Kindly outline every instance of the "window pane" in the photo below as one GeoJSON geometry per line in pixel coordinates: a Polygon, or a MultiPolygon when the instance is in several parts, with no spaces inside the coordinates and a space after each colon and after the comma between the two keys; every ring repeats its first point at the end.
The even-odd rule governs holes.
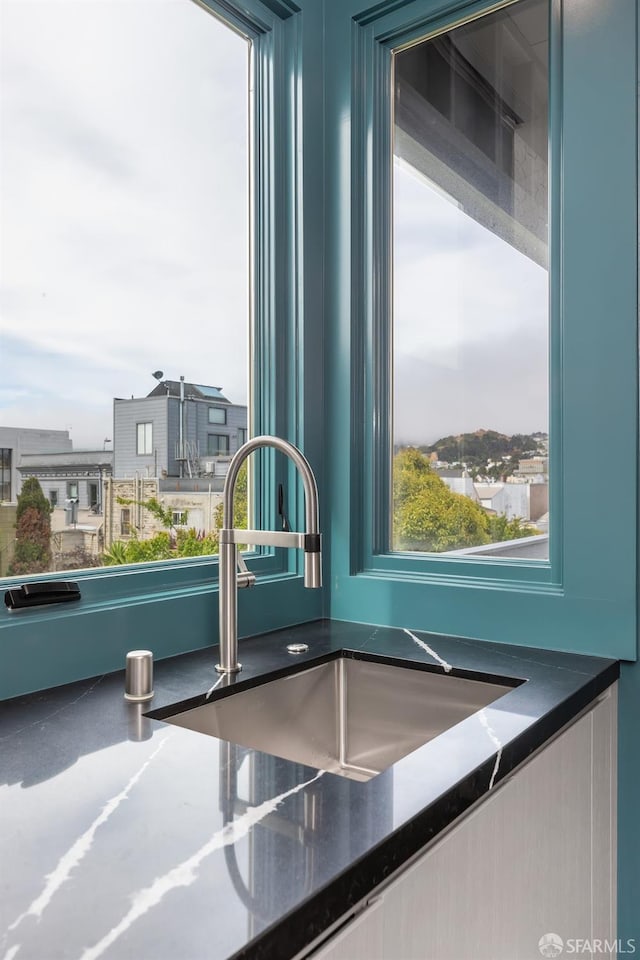
{"type": "Polygon", "coordinates": [[[226,410],[223,408],[214,407],[210,407],[208,413],[210,413],[208,417],[209,423],[216,424],[226,424],[227,421],[226,416],[226,410]]]}
{"type": "Polygon", "coordinates": [[[213,456],[228,455],[230,448],[230,437],[227,435],[214,435],[208,434],[208,455],[213,456]]]}
{"type": "MultiPolygon", "coordinates": [[[[151,455],[153,447],[153,435],[152,431],[153,425],[151,422],[137,424],[137,455],[151,455]]],[[[120,428],[115,432],[120,433],[120,428]]]]}
{"type": "Polygon", "coordinates": [[[12,452],[11,448],[0,448],[0,501],[11,501],[11,474],[12,452]]]}
{"type": "Polygon", "coordinates": [[[393,549],[432,552],[460,551],[471,556],[548,558],[548,42],[549,0],[524,0],[422,42],[394,55],[394,388],[393,549]]]}
{"type": "MultiPolygon", "coordinates": [[[[231,436],[225,452],[234,453],[239,429],[247,429],[249,292],[249,42],[191,0],[2,0],[0,104],[2,133],[0,140],[3,310],[0,320],[0,446],[9,452],[2,469],[0,494],[14,505],[27,478],[37,478],[43,494],[42,524],[50,527],[52,545],[46,568],[58,570],[216,553],[223,476],[209,469],[208,410],[218,405],[231,436]],[[175,531],[176,515],[187,517],[187,530],[175,531]],[[64,501],[78,498],[75,522],[64,501]]],[[[30,573],[25,550],[17,550],[11,574],[30,573]]],[[[10,549],[17,548],[15,519],[2,525],[12,529],[10,549]]]]}

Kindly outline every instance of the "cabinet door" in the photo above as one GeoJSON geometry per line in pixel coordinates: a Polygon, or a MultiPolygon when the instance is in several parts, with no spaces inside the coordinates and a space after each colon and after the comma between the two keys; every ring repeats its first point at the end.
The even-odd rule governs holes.
{"type": "Polygon", "coordinates": [[[615,939],[615,807],[616,687],[612,687],[601,701],[502,784],[376,896],[369,905],[313,955],[314,960],[540,960],[539,940],[550,932],[564,939],[615,939]]]}

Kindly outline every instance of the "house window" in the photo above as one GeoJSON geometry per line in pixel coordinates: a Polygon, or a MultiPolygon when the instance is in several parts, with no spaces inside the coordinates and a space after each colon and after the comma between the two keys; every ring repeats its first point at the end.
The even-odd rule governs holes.
{"type": "Polygon", "coordinates": [[[172,526],[178,526],[183,525],[187,522],[188,516],[188,511],[184,510],[174,510],[172,513],[172,526]]]}
{"type": "Polygon", "coordinates": [[[78,499],[78,485],[77,481],[71,481],[67,483],[67,499],[78,499]]]}
{"type": "Polygon", "coordinates": [[[239,428],[237,433],[238,439],[238,446],[241,446],[246,443],[247,439],[247,428],[239,428]]]}
{"type": "Polygon", "coordinates": [[[228,455],[230,447],[228,435],[209,434],[207,438],[207,455],[214,456],[228,455]]]}
{"type": "Polygon", "coordinates": [[[58,490],[53,489],[49,491],[49,498],[50,504],[52,509],[57,507],[58,503],[58,490]]]}
{"type": "Polygon", "coordinates": [[[11,501],[11,476],[12,454],[11,448],[0,448],[0,500],[11,501]]]}
{"type": "Polygon", "coordinates": [[[549,0],[523,0],[406,48],[394,55],[393,286],[393,435],[392,546],[393,550],[464,555],[497,557],[548,559],[549,498],[548,469],[549,442],[548,123],[549,0]]]}
{"type": "Polygon", "coordinates": [[[131,512],[130,508],[122,508],[120,511],[120,536],[127,537],[131,536],[131,512]]]}
{"type": "Polygon", "coordinates": [[[153,437],[152,422],[137,423],[137,446],[136,451],[138,455],[151,455],[153,451],[153,437]]]}
{"type": "Polygon", "coordinates": [[[226,425],[227,421],[227,411],[225,408],[217,407],[208,407],[208,422],[211,424],[226,425]]]}

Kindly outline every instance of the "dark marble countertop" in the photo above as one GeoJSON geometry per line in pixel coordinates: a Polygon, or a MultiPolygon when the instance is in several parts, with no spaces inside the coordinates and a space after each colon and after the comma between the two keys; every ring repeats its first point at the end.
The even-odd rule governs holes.
{"type": "Polygon", "coordinates": [[[233,957],[290,958],[325,930],[515,768],[618,678],[616,661],[331,621],[319,621],[240,642],[243,673],[220,682],[211,696],[227,695],[226,685],[255,685],[258,678],[291,665],[286,643],[306,641],[310,651],[296,659],[296,666],[344,649],[370,657],[398,658],[442,674],[527,682],[505,687],[505,695],[419,748],[367,782],[357,782],[146,717],[144,713],[195,697],[198,704],[218,679],[214,669],[217,650],[212,648],[155,663],[155,696],[150,705],[129,704],[123,698],[124,671],[0,703],[0,815],[2,826],[0,866],[0,957],[4,960],[219,960],[233,957]]]}

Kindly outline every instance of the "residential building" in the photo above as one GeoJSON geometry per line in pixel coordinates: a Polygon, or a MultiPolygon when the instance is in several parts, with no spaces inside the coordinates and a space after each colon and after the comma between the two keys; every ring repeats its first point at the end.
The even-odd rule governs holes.
{"type": "Polygon", "coordinates": [[[487,510],[499,515],[505,515],[510,520],[517,518],[526,521],[535,522],[549,511],[549,497],[548,482],[524,482],[510,483],[506,482],[484,483],[475,482],[468,476],[452,475],[457,471],[438,471],[440,477],[452,492],[464,495],[478,503],[487,510]]]}
{"type": "Polygon", "coordinates": [[[55,430],[11,427],[0,426],[0,501],[15,502],[20,491],[22,478],[19,469],[24,456],[36,453],[40,454],[67,453],[72,450],[72,443],[68,430],[55,430]]]}
{"type": "Polygon", "coordinates": [[[181,381],[167,380],[161,382],[144,398],[114,399],[114,478],[148,477],[173,478],[224,475],[230,458],[247,438],[247,406],[232,403],[222,392],[222,388],[181,381]]]}
{"type": "Polygon", "coordinates": [[[70,451],[63,453],[33,453],[23,455],[18,468],[22,480],[31,476],[37,478],[54,512],[64,510],[67,501],[74,500],[80,511],[90,511],[95,515],[102,513],[103,493],[103,486],[106,479],[112,475],[113,451],[70,451]]]}
{"type": "Polygon", "coordinates": [[[518,470],[514,471],[513,478],[530,481],[535,480],[546,480],[548,476],[548,457],[534,457],[519,460],[518,470]]]}
{"type": "Polygon", "coordinates": [[[499,515],[504,515],[510,520],[517,518],[526,521],[535,522],[549,511],[548,483],[504,483],[500,482],[488,484],[475,483],[474,487],[478,500],[483,507],[499,515]]]}

